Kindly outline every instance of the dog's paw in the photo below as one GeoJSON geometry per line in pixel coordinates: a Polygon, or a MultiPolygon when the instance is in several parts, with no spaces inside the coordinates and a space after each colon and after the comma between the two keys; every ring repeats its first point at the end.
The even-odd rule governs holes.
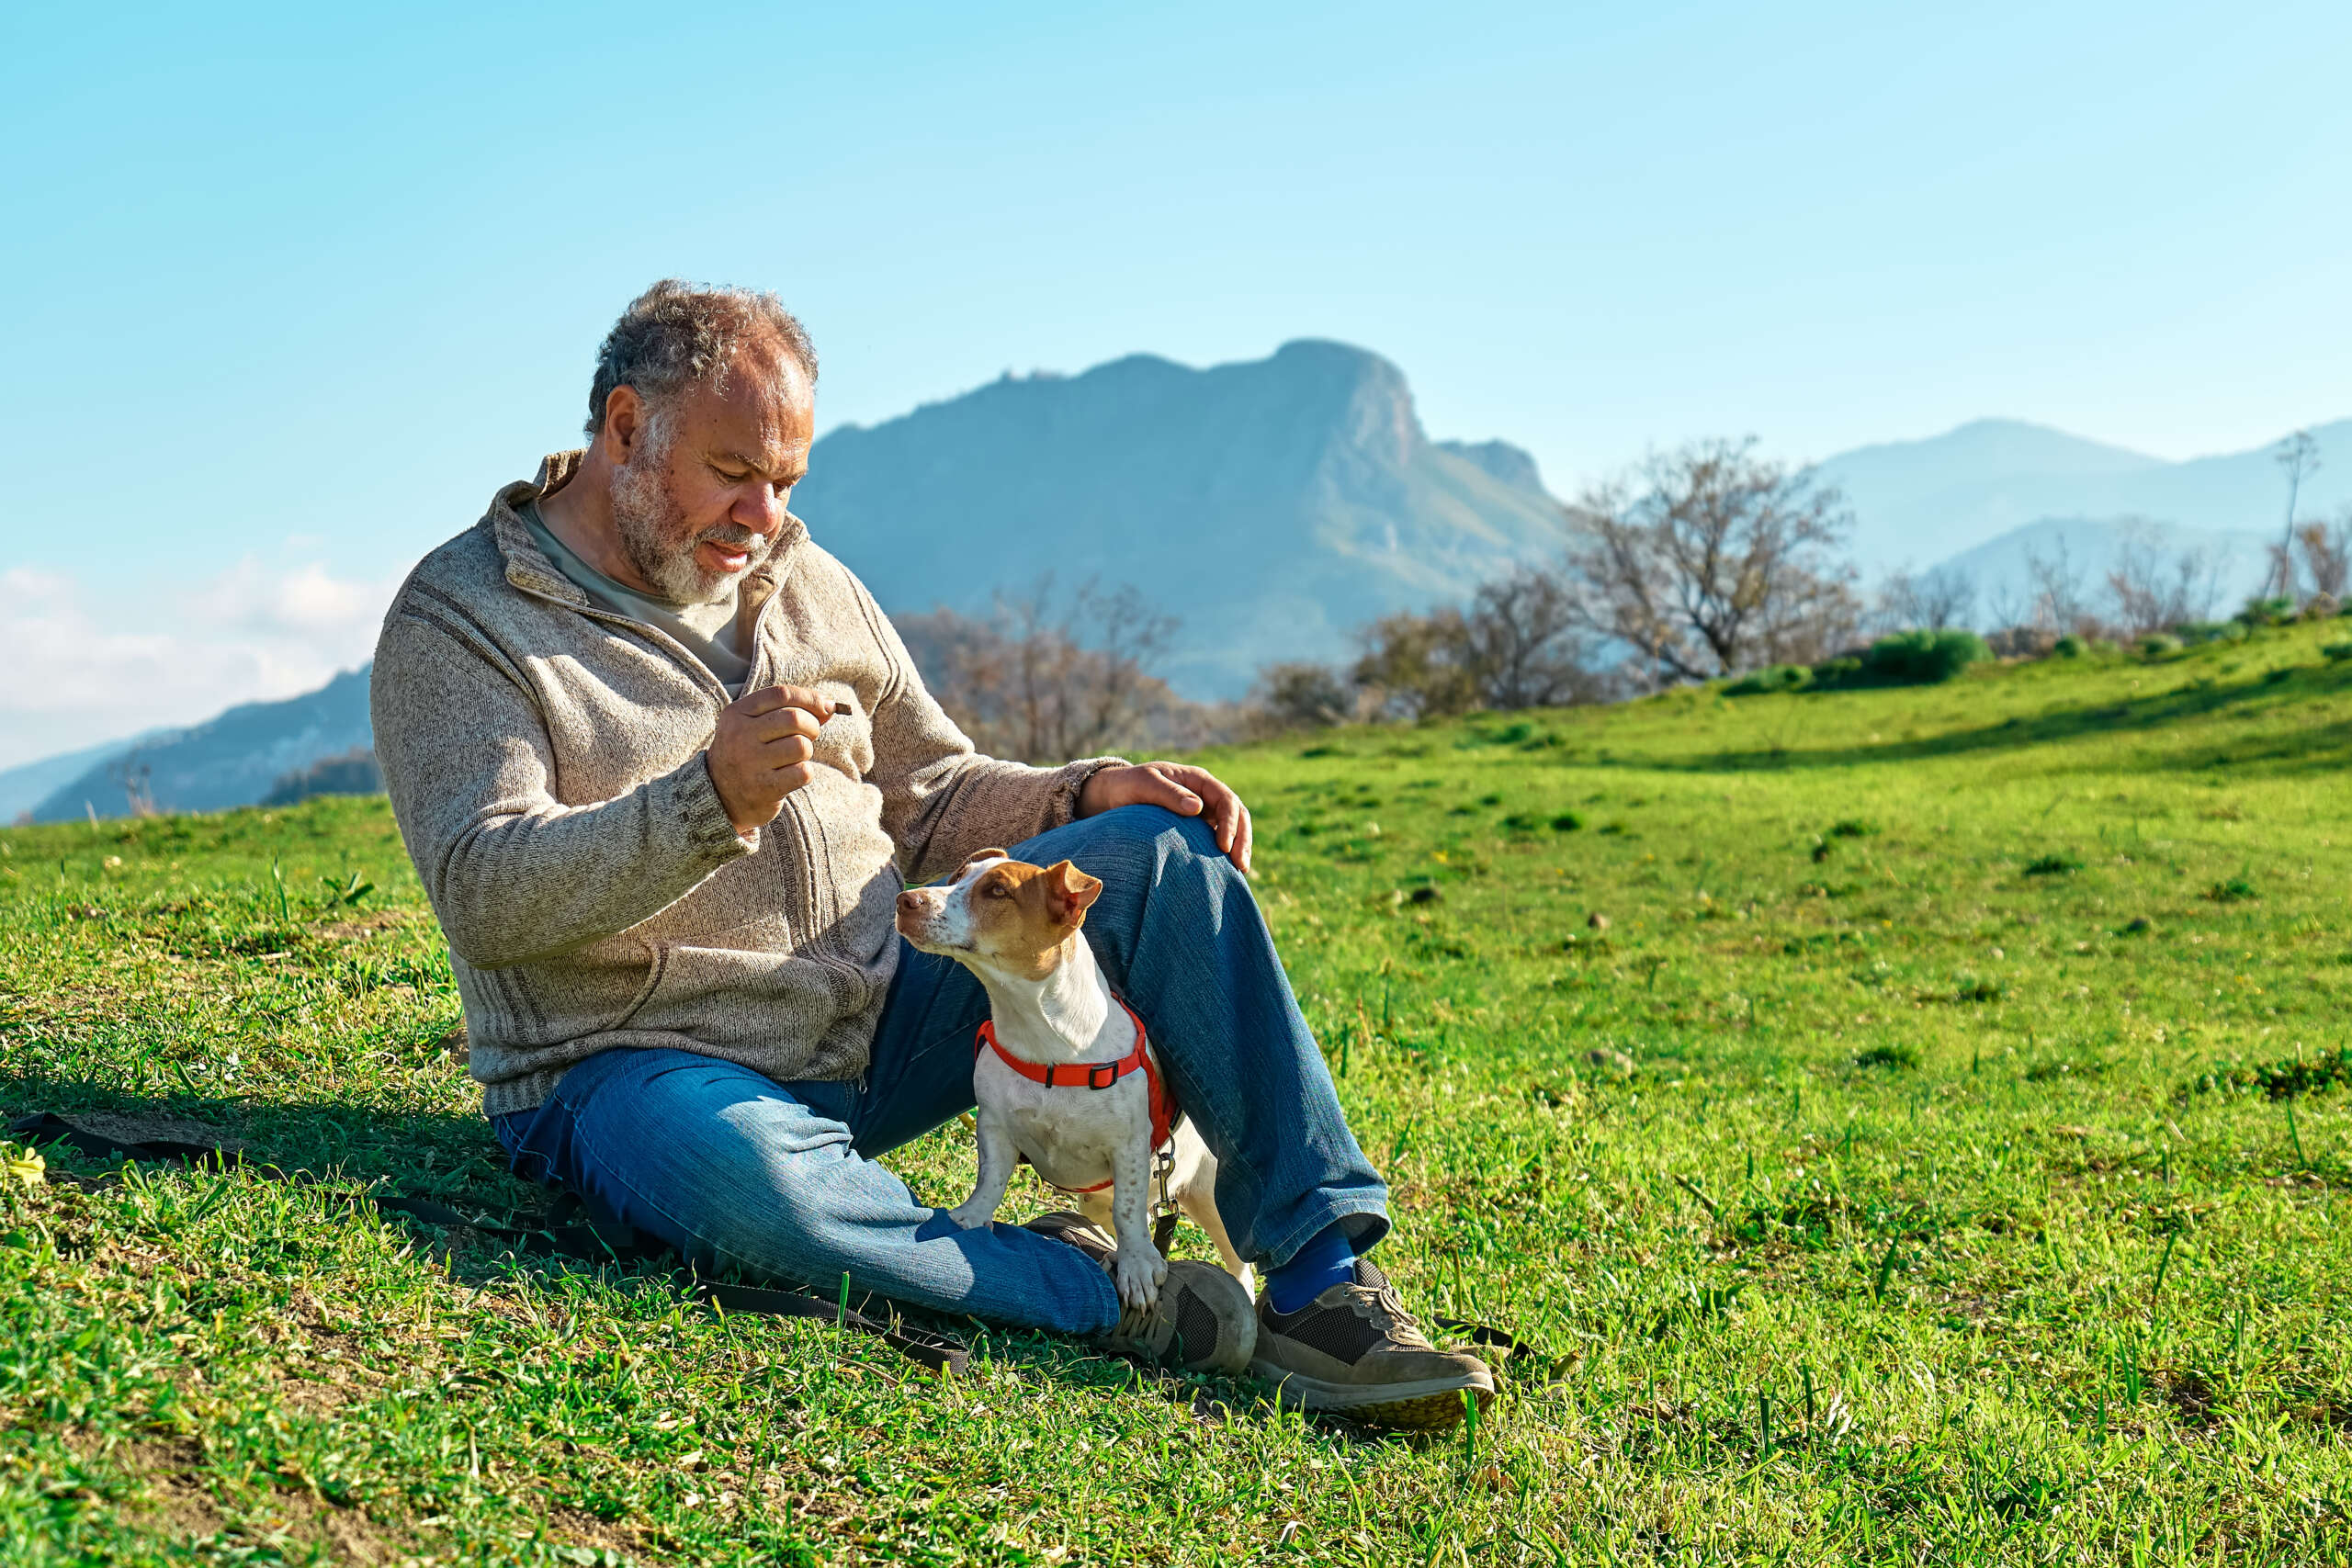
{"type": "Polygon", "coordinates": [[[1155,1250],[1121,1247],[1113,1259],[1114,1277],[1123,1305],[1132,1308],[1148,1308],[1155,1300],[1168,1271],[1166,1261],[1155,1250]]]}
{"type": "Polygon", "coordinates": [[[947,1217],[961,1229],[968,1230],[983,1228],[992,1221],[993,1208],[985,1211],[976,1209],[967,1202],[947,1211],[947,1217]]]}

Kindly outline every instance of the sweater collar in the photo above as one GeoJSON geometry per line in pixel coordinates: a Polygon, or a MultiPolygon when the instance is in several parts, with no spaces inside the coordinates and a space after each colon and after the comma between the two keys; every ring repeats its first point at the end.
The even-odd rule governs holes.
{"type": "MultiPolygon", "coordinates": [[[[505,577],[514,587],[586,609],[592,602],[548,557],[532,537],[519,509],[560,489],[576,476],[585,449],[570,449],[544,457],[533,479],[508,483],[496,491],[483,520],[503,559],[505,577]]],[[[791,559],[807,535],[806,524],[787,511],[783,532],[768,558],[747,575],[739,592],[752,618],[789,573],[791,559]]]]}

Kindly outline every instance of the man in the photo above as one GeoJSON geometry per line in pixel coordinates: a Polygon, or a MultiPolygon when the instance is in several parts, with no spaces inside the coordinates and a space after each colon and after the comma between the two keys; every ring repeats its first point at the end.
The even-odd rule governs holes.
{"type": "Polygon", "coordinates": [[[1431,1349],[1365,1252],[1386,1232],[1385,1190],[1352,1138],[1246,884],[1252,829],[1240,799],[1201,768],[1096,758],[1043,770],[980,757],[929,695],[897,634],[863,587],[786,508],[813,442],[816,358],[804,330],[772,295],[664,282],[632,301],[604,343],[590,393],[587,449],[548,457],[533,480],[502,488],[482,520],[422,561],[388,612],[372,677],[376,748],[401,829],[450,946],[487,1114],[517,1168],[561,1181],[604,1212],[673,1245],[700,1269],[865,1291],[934,1309],[1070,1334],[1199,1369],[1254,1367],[1302,1402],[1392,1426],[1443,1426],[1493,1382],[1475,1358],[1431,1349]],[[1267,1275],[1262,1301],[1204,1264],[1174,1267],[1154,1310],[1122,1316],[1103,1233],[1069,1213],[964,1232],[873,1159],[970,1109],[973,1043],[986,996],[965,968],[904,946],[892,926],[898,891],[999,843],[1028,861],[1073,860],[1106,884],[1084,930],[1110,979],[1145,1018],[1171,1084],[1221,1163],[1216,1199],[1237,1248],[1267,1275]]]}

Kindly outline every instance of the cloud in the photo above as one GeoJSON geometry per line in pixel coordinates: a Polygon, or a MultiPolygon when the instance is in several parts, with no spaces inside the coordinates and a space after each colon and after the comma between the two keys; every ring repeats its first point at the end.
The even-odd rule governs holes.
{"type": "Polygon", "coordinates": [[[90,588],[71,575],[25,567],[0,569],[0,767],[156,727],[196,724],[235,704],[296,695],[368,659],[396,579],[368,581],[334,578],[320,564],[271,565],[251,557],[194,587],[158,584],[144,592],[90,588]]]}

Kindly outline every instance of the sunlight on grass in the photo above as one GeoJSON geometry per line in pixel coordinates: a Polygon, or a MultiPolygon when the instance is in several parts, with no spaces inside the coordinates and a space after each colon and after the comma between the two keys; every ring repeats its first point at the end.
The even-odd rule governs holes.
{"type": "MultiPolygon", "coordinates": [[[[2340,1203],[2352,1180],[2345,1040],[2352,673],[2318,626],[2182,653],[1976,670],[1946,686],[1829,694],[1679,692],[1623,706],[1340,732],[1205,755],[1259,811],[1260,893],[1363,1142],[1392,1179],[1398,1230],[1381,1258],[1417,1307],[1517,1336],[1496,1408],[1441,1443],[1381,1440],[1274,1411],[1252,1384],[1161,1377],[1035,1336],[991,1335],[970,1379],[941,1384],[854,1335],[692,1309],[672,1275],[568,1269],[380,1214],[358,1197],[372,1184],[501,1208],[535,1201],[503,1176],[450,1033],[459,1018],[446,958],[381,800],[0,833],[0,1058],[10,1112],[91,1108],[198,1118],[243,1139],[250,1159],[320,1179],[149,1165],[92,1192],[52,1178],[107,1168],[62,1148],[0,1157],[0,1562],[2343,1562],[2352,1519],[2352,1337],[2337,1298],[2352,1264],[2340,1203]]],[[[969,1145],[954,1128],[896,1161],[933,1201],[966,1190],[969,1145]]]]}

